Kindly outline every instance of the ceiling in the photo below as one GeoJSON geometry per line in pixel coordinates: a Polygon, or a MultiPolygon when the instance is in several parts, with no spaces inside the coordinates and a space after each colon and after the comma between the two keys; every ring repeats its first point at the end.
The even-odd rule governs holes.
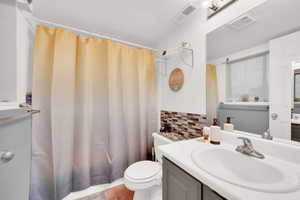
{"type": "Polygon", "coordinates": [[[300,29],[300,22],[299,24],[300,14],[299,10],[300,8],[300,0],[268,0],[267,2],[255,8],[248,13],[256,19],[255,23],[241,30],[235,30],[230,28],[226,25],[214,31],[207,36],[207,59],[212,60],[226,56],[236,52],[256,46],[261,44],[266,43],[270,40],[293,32],[300,29]]]}
{"type": "Polygon", "coordinates": [[[45,20],[82,29],[127,41],[136,43],[147,46],[154,47],[158,40],[163,37],[178,25],[174,21],[175,16],[192,0],[50,0],[33,0],[34,15],[39,18],[45,20]]]}

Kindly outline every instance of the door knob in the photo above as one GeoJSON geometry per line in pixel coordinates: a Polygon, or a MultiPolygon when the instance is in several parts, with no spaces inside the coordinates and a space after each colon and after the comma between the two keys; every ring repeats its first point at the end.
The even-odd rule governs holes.
{"type": "Polygon", "coordinates": [[[16,155],[12,152],[7,151],[4,151],[0,152],[0,159],[2,163],[6,163],[10,162],[14,157],[16,155]]]}
{"type": "Polygon", "coordinates": [[[278,118],[278,114],[276,113],[272,113],[271,116],[272,120],[276,120],[278,118]]]}

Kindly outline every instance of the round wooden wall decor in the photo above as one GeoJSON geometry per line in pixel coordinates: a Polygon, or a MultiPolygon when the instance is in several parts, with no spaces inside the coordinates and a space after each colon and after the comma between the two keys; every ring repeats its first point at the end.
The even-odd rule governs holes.
{"type": "Polygon", "coordinates": [[[178,68],[177,68],[173,70],[170,75],[169,80],[169,86],[172,91],[176,92],[180,90],[183,86],[184,82],[184,75],[182,70],[178,68]]]}

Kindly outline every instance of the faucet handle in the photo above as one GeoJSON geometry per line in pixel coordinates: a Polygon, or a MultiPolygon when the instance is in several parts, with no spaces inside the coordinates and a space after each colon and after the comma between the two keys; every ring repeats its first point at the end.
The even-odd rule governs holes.
{"type": "Polygon", "coordinates": [[[243,137],[239,137],[236,139],[240,139],[243,140],[244,146],[252,148],[253,145],[252,144],[251,140],[249,138],[243,137]]]}

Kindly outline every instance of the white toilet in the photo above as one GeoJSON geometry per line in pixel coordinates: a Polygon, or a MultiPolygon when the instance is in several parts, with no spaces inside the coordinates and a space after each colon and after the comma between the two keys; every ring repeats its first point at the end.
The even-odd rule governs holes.
{"type": "Polygon", "coordinates": [[[124,181],[127,188],[135,192],[134,196],[134,200],[162,200],[162,188],[161,184],[162,176],[162,156],[158,150],[157,146],[161,145],[168,144],[172,143],[172,141],[156,133],[153,133],[154,142],[154,146],[156,157],[159,162],[145,161],[141,161],[133,164],[127,168],[124,174],[124,181]]]}

